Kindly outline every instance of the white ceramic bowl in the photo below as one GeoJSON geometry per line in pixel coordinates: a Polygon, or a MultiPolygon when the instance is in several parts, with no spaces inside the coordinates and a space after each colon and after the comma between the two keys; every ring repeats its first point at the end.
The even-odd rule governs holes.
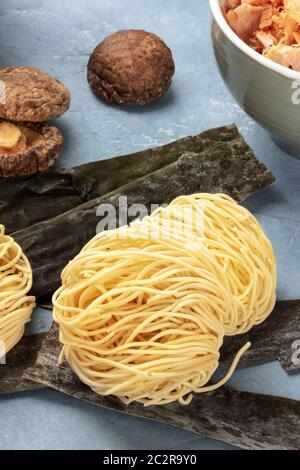
{"type": "Polygon", "coordinates": [[[213,17],[212,30],[213,43],[216,60],[223,79],[231,93],[245,111],[267,130],[278,145],[294,156],[300,159],[300,73],[282,66],[264,57],[255,51],[240,39],[230,27],[224,17],[220,4],[221,0],[210,0],[210,6],[213,17]]]}

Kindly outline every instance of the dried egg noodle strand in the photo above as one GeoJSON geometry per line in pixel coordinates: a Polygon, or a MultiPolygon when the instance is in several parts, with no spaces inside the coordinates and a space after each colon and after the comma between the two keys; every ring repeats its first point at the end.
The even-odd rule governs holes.
{"type": "Polygon", "coordinates": [[[30,321],[32,312],[35,306],[35,297],[27,295],[32,286],[32,271],[28,260],[22,251],[21,247],[10,237],[5,234],[4,226],[0,224],[0,358],[10,351],[21,338],[24,334],[25,324],[30,321]]]}
{"type": "Polygon", "coordinates": [[[60,341],[64,344],[59,361],[66,359],[80,379],[100,395],[115,395],[127,404],[136,401],[149,405],[166,404],[177,400],[184,405],[190,403],[192,394],[211,391],[223,385],[233,373],[241,356],[250,345],[246,344],[238,353],[225,377],[218,384],[206,385],[219,365],[220,350],[224,336],[242,333],[264,320],[271,312],[275,302],[276,280],[276,266],[272,247],[258,222],[249,212],[227,196],[219,194],[197,194],[177,198],[166,208],[160,208],[151,215],[118,229],[101,233],[92,239],[62,273],[62,285],[53,297],[54,317],[60,327],[60,341]],[[203,231],[198,232],[202,221],[203,231]]]}

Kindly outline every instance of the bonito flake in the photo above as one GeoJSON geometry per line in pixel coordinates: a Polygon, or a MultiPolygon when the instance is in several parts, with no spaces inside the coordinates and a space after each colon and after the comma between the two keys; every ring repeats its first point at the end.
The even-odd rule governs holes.
{"type": "Polygon", "coordinates": [[[223,4],[228,23],[238,36],[255,50],[271,60],[296,71],[300,71],[300,0],[224,0],[223,4]]]}

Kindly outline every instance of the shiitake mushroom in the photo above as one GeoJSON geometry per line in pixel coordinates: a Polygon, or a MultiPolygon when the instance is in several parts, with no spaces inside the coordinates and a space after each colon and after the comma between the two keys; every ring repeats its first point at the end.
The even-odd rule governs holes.
{"type": "Polygon", "coordinates": [[[38,69],[30,67],[7,67],[0,69],[0,77],[2,96],[0,107],[0,177],[19,176],[25,176],[44,171],[58,159],[63,145],[63,136],[57,128],[44,122],[57,117],[64,113],[70,106],[70,93],[67,87],[48,74],[38,69]]]}
{"type": "Polygon", "coordinates": [[[46,123],[31,123],[27,122],[11,123],[4,120],[0,120],[0,177],[28,176],[39,172],[43,172],[53,164],[59,157],[63,143],[63,137],[61,133],[57,128],[46,123]]]}
{"type": "Polygon", "coordinates": [[[171,51],[163,41],[157,35],[141,30],[121,30],[109,36],[100,43],[91,54],[88,65],[88,81],[95,94],[108,102],[120,105],[143,105],[161,97],[168,89],[171,83],[175,68],[171,51]]]}

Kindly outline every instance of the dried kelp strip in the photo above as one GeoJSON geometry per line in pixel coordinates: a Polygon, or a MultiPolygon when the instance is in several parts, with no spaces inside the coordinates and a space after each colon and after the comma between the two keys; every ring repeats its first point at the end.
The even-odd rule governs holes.
{"type": "Polygon", "coordinates": [[[245,392],[240,392],[224,387],[210,394],[196,394],[190,406],[183,406],[176,403],[164,406],[144,407],[137,403],[127,406],[115,397],[104,397],[96,394],[80,381],[67,364],[58,366],[57,361],[59,352],[61,347],[58,338],[58,327],[54,324],[44,340],[35,366],[30,368],[24,374],[30,380],[35,381],[92,404],[116,411],[165,423],[209,437],[214,438],[245,449],[274,449],[289,450],[300,449],[300,401],[245,392]]]}
{"type": "MultiPolygon", "coordinates": [[[[102,204],[108,204],[116,210],[116,219],[119,223],[119,198],[127,195],[127,202],[129,206],[137,203],[145,205],[150,213],[151,204],[168,203],[177,196],[199,192],[222,192],[228,194],[240,202],[253,193],[273,183],[276,178],[254,156],[251,150],[241,138],[237,141],[213,147],[201,154],[185,153],[175,162],[163,168],[136,180],[108,194],[92,200],[73,209],[68,212],[13,234],[14,239],[19,243],[29,259],[33,270],[33,293],[38,297],[45,295],[55,290],[60,285],[60,273],[63,268],[95,234],[97,225],[100,220],[96,213],[97,208],[102,204]]],[[[115,214],[110,213],[107,217],[111,222],[115,222],[115,214]]],[[[138,215],[133,215],[129,220],[133,219],[138,215]]],[[[124,225],[123,219],[120,224],[124,225]]]]}
{"type": "Polygon", "coordinates": [[[38,352],[40,350],[41,344],[46,334],[37,334],[39,335],[24,336],[21,340],[7,355],[5,364],[0,364],[0,394],[3,393],[15,392],[34,389],[43,387],[44,386],[36,382],[33,382],[23,377],[25,369],[35,364],[38,352]]]}
{"type": "MultiPolygon", "coordinates": [[[[247,341],[251,341],[251,348],[245,352],[239,362],[239,366],[248,366],[257,365],[277,360],[288,373],[292,373],[300,370],[300,299],[297,300],[277,301],[274,309],[271,315],[261,324],[253,328],[249,333],[225,338],[221,353],[220,365],[227,368],[232,362],[237,352],[247,341]]],[[[44,302],[45,308],[52,309],[51,298],[50,295],[44,302]]]]}
{"type": "Polygon", "coordinates": [[[99,197],[135,180],[178,160],[184,152],[200,153],[213,146],[229,143],[235,146],[235,141],[240,142],[242,138],[234,124],[224,127],[208,130],[196,136],[184,138],[163,146],[120,157],[88,163],[69,169],[50,170],[46,173],[25,178],[9,178],[0,180],[0,222],[6,226],[6,233],[15,232],[34,224],[51,218],[63,213],[89,200],[99,197]]]}
{"type": "MultiPolygon", "coordinates": [[[[178,194],[204,190],[223,191],[233,195],[238,199],[242,200],[254,191],[261,189],[274,181],[272,174],[260,163],[256,160],[251,150],[245,143],[233,125],[225,128],[211,130],[193,138],[181,139],[182,151],[186,146],[186,142],[197,147],[214,142],[214,151],[207,152],[205,156],[190,154],[180,158],[177,165],[169,165],[160,172],[154,173],[145,179],[141,178],[137,184],[128,185],[113,193],[107,198],[100,198],[100,202],[114,201],[122,194],[129,194],[129,202],[142,202],[148,205],[147,195],[155,196],[157,202],[167,201],[178,194]],[[147,190],[146,197],[141,201],[138,190],[144,186],[147,190]],[[176,174],[180,169],[180,181],[176,183],[176,174]]],[[[43,235],[48,233],[47,228],[52,225],[38,225],[24,232],[20,232],[20,237],[31,237],[36,231],[40,233],[36,239],[41,249],[45,241],[45,253],[50,247],[49,254],[40,258],[38,252],[36,260],[38,266],[41,259],[48,264],[47,268],[37,273],[44,284],[41,290],[44,294],[48,289],[53,290],[59,282],[59,272],[69,259],[73,257],[84,243],[94,234],[95,226],[95,208],[100,203],[98,201],[92,206],[92,212],[86,213],[86,205],[81,206],[78,211],[65,214],[63,218],[54,219],[54,231],[58,226],[56,233],[57,237],[61,228],[62,239],[67,232],[70,237],[70,231],[66,229],[69,221],[77,227],[76,215],[80,221],[81,214],[87,216],[88,221],[93,221],[91,227],[79,224],[80,229],[83,233],[83,237],[77,242],[73,240],[70,247],[59,249],[59,242],[53,251],[53,244],[60,238],[52,238],[53,233],[43,241],[43,235]],[[48,271],[53,259],[61,264],[54,266],[54,281],[49,284],[47,279],[48,271]],[[66,254],[64,259],[59,259],[62,253],[66,254]],[[38,242],[39,236],[42,243],[38,242]],[[90,227],[92,231],[89,236],[90,227]]],[[[23,369],[28,365],[25,359],[21,368],[17,366],[7,367],[1,377],[2,389],[14,391],[32,387],[31,383],[26,384],[22,377],[23,369]],[[7,376],[11,381],[11,388],[9,388],[7,376]]],[[[64,188],[64,181],[53,176],[52,187],[55,193],[66,195],[64,188]]],[[[43,201],[43,194],[47,194],[47,186],[37,185],[34,189],[31,185],[32,195],[40,197],[39,201],[43,201]]],[[[19,355],[22,362],[25,356],[21,348],[21,342],[11,354],[19,355]]],[[[179,155],[177,146],[179,142],[168,145],[174,154],[179,155]]],[[[159,157],[158,153],[159,149],[144,152],[148,157],[155,156],[159,157]]],[[[70,190],[70,204],[77,204],[78,200],[73,199],[74,193],[70,190]]],[[[88,164],[81,167],[91,169],[94,164],[88,164]]],[[[107,175],[113,170],[112,166],[107,166],[107,175]]],[[[109,164],[114,166],[116,159],[112,159],[109,164]]],[[[43,299],[48,306],[50,297],[43,299]]],[[[23,194],[20,186],[18,194],[23,194]]],[[[147,162],[142,157],[143,165],[147,162]]],[[[34,251],[34,242],[31,250],[34,251]]],[[[18,182],[16,187],[22,183],[18,182]]],[[[59,207],[65,209],[64,205],[59,207]]],[[[59,172],[54,174],[58,176],[59,172]]]]}
{"type": "Polygon", "coordinates": [[[64,169],[55,173],[50,171],[42,175],[37,175],[26,179],[16,178],[0,179],[0,223],[6,226],[6,234],[10,234],[15,231],[29,226],[42,220],[45,220],[76,206],[82,204],[82,200],[80,196],[74,189],[71,176],[68,174],[64,175],[64,169]]]}
{"type": "Polygon", "coordinates": [[[38,298],[37,301],[37,305],[42,308],[49,310],[51,310],[53,309],[52,300],[53,293],[50,293],[48,294],[38,298]]]}
{"type": "Polygon", "coordinates": [[[244,335],[232,337],[227,337],[221,351],[221,364],[227,366],[231,363],[234,356],[241,346],[249,340],[252,344],[251,348],[241,357],[240,365],[254,365],[278,359],[284,369],[288,372],[293,372],[300,369],[300,300],[277,302],[274,310],[270,316],[265,322],[258,326],[253,328],[250,332],[244,335]]]}
{"type": "MultiPolygon", "coordinates": [[[[278,359],[287,372],[293,372],[300,369],[300,300],[293,300],[291,301],[278,301],[272,314],[264,323],[254,328],[248,334],[231,337],[226,337],[221,352],[221,358],[220,365],[224,367],[230,365],[240,347],[248,341],[251,341],[252,345],[250,349],[243,355],[239,363],[240,366],[257,365],[278,359]]],[[[23,375],[25,370],[29,367],[34,366],[37,353],[46,334],[37,334],[39,335],[24,337],[8,355],[8,363],[5,367],[0,365],[0,393],[20,391],[38,387],[38,384],[24,379],[23,375]]],[[[50,308],[50,298],[47,302],[50,308]]],[[[53,333],[50,333],[50,342],[53,333]]]]}

